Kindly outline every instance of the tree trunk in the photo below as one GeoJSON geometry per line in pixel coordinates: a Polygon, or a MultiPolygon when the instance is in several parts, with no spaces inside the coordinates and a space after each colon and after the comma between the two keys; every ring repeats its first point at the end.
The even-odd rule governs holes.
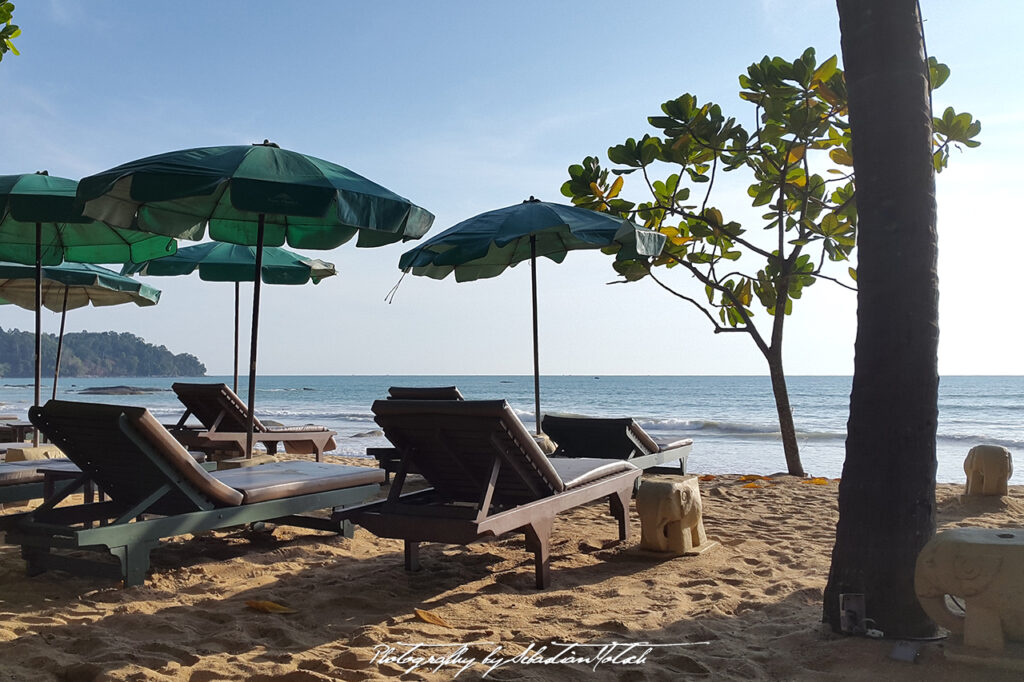
{"type": "Polygon", "coordinates": [[[781,349],[773,345],[765,355],[768,362],[773,392],[775,400],[788,472],[791,475],[803,477],[805,475],[800,458],[799,449],[793,417],[789,399],[785,373],[783,367],[781,349]]]}
{"type": "Polygon", "coordinates": [[[938,305],[936,211],[931,153],[931,117],[927,70],[916,0],[838,0],[844,64],[847,81],[859,220],[858,255],[858,323],[845,463],[839,493],[839,517],[828,585],[825,591],[823,618],[839,632],[839,594],[864,593],[869,624],[889,637],[929,636],[935,628],[918,604],[913,585],[916,556],[935,531],[935,477],[936,465],[938,305]]]}

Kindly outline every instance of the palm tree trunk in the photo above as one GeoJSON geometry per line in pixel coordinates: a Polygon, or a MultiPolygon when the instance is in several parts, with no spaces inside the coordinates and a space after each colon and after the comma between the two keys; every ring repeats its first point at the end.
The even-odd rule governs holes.
{"type": "Polygon", "coordinates": [[[935,530],[938,308],[936,208],[931,152],[931,115],[927,66],[916,0],[838,0],[844,64],[847,82],[859,218],[858,325],[845,462],[839,494],[839,519],[829,579],[824,598],[823,618],[836,631],[840,630],[839,594],[856,593],[865,595],[867,617],[888,637],[928,636],[935,628],[917,603],[913,581],[916,556],[935,530]]]}

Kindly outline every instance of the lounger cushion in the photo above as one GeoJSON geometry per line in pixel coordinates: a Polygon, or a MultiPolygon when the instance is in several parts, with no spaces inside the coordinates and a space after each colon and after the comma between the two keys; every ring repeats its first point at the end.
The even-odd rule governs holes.
{"type": "Polygon", "coordinates": [[[8,462],[0,464],[0,485],[8,485],[42,481],[45,477],[37,471],[41,468],[75,471],[79,468],[66,459],[57,459],[53,460],[46,459],[42,460],[35,460],[15,462],[8,462]]]}
{"type": "Polygon", "coordinates": [[[596,458],[565,458],[549,460],[568,490],[587,484],[604,477],[624,471],[635,470],[635,466],[624,460],[611,460],[596,458]]]}
{"type": "Polygon", "coordinates": [[[202,468],[183,446],[171,435],[153,415],[143,408],[124,408],[125,415],[133,426],[155,447],[159,448],[167,461],[194,486],[211,499],[224,506],[236,506],[243,503],[244,499],[243,493],[228,486],[214,478],[202,468]]]}
{"type": "Polygon", "coordinates": [[[384,479],[384,472],[376,468],[304,461],[293,461],[218,471],[211,474],[218,482],[239,492],[243,497],[243,504],[248,504],[368,484],[381,483],[384,479]]]}

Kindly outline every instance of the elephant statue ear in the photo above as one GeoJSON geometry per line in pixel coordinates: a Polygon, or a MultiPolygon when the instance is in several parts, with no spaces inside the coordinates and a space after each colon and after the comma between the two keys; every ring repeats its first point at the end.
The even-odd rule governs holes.
{"type": "Polygon", "coordinates": [[[953,566],[954,575],[959,580],[963,590],[963,594],[957,596],[969,597],[983,592],[989,585],[999,572],[1003,559],[999,555],[987,553],[973,552],[969,554],[958,554],[954,557],[953,566]]]}

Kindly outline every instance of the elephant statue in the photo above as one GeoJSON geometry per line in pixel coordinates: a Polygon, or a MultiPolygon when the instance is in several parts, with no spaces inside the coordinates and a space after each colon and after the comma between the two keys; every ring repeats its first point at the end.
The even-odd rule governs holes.
{"type": "Polygon", "coordinates": [[[992,651],[1003,651],[1005,640],[1024,641],[1024,529],[956,528],[939,533],[927,543],[918,556],[915,571],[915,592],[925,612],[939,625],[963,637],[964,644],[992,651]],[[946,600],[947,594],[962,603],[962,610],[951,610],[946,600]]]}
{"type": "Polygon", "coordinates": [[[717,543],[707,541],[702,516],[702,503],[697,478],[693,476],[687,476],[680,482],[661,482],[643,481],[636,495],[636,504],[642,527],[640,547],[644,549],[679,554],[701,553],[717,543]]]}
{"type": "Polygon", "coordinates": [[[971,448],[964,462],[964,469],[967,476],[966,495],[1003,496],[1008,495],[1007,486],[1008,480],[1013,473],[1012,458],[1011,453],[1004,447],[993,445],[979,445],[971,448]]]}

